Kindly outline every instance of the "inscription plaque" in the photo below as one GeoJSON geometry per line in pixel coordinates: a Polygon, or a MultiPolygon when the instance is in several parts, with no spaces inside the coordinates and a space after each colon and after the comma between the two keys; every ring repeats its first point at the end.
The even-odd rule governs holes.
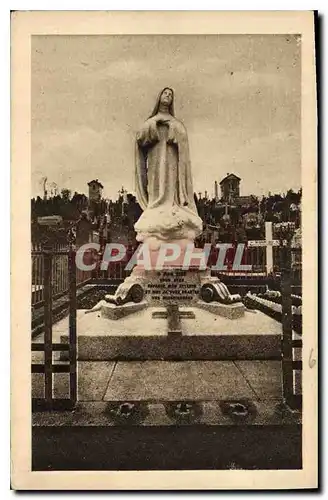
{"type": "Polygon", "coordinates": [[[189,305],[196,300],[198,300],[198,296],[200,289],[200,284],[199,277],[196,273],[186,270],[176,269],[168,269],[161,271],[156,271],[151,281],[146,284],[145,289],[145,298],[155,305],[166,305],[168,304],[189,305]]]}

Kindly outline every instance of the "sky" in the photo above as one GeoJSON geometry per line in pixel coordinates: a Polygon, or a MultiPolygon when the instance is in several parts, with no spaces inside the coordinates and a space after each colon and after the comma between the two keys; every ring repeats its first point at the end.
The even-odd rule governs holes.
{"type": "Polygon", "coordinates": [[[32,196],[42,194],[42,179],[47,176],[49,188],[55,182],[59,189],[65,188],[87,194],[89,181],[97,177],[104,186],[104,196],[116,200],[118,191],[122,186],[133,193],[135,133],[152,111],[159,91],[166,86],[173,87],[175,94],[175,114],[186,126],[189,139],[194,191],[214,195],[214,180],[219,182],[229,172],[241,177],[241,195],[285,192],[291,188],[295,190],[301,186],[301,48],[300,37],[291,35],[194,35],[68,36],[32,36],[32,196]]]}

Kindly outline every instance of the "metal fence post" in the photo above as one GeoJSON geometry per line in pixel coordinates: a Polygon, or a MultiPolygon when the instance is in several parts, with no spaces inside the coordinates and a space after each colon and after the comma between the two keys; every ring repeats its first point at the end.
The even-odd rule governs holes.
{"type": "Polygon", "coordinates": [[[50,408],[52,404],[52,390],[53,386],[52,371],[52,255],[51,251],[45,251],[44,254],[44,343],[45,385],[45,396],[46,406],[50,408]]]}
{"type": "Polygon", "coordinates": [[[283,358],[282,362],[283,380],[283,393],[286,403],[289,404],[293,396],[293,357],[292,334],[293,330],[292,313],[292,300],[291,296],[292,292],[291,283],[291,252],[290,241],[284,242],[281,248],[281,283],[282,305],[282,350],[283,358]]]}
{"type": "Polygon", "coordinates": [[[76,297],[76,251],[74,246],[70,245],[68,257],[69,285],[69,351],[70,373],[70,398],[72,405],[75,405],[77,400],[77,340],[76,317],[77,302],[76,297]]]}

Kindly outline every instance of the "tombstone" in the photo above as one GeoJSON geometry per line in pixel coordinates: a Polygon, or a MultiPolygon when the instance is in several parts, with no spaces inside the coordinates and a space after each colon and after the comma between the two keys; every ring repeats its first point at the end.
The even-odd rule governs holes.
{"type": "Polygon", "coordinates": [[[248,241],[248,247],[266,247],[266,271],[267,275],[272,274],[274,266],[273,259],[273,247],[278,247],[280,244],[279,240],[273,239],[272,222],[265,222],[265,240],[252,240],[248,241]]]}

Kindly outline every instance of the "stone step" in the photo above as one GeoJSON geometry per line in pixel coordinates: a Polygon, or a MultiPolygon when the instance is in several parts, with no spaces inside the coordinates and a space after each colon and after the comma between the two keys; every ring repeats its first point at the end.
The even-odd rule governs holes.
{"type": "Polygon", "coordinates": [[[78,403],[75,412],[41,412],[32,414],[32,423],[33,427],[54,426],[63,426],[78,427],[83,426],[90,427],[123,425],[154,426],[172,426],[179,425],[184,426],[193,425],[226,426],[248,425],[257,426],[282,426],[296,425],[301,423],[301,412],[292,412],[283,404],[282,400],[259,400],[243,399],[237,400],[233,399],[225,400],[189,402],[185,403],[178,400],[174,401],[154,402],[130,402],[122,401],[113,403],[99,402],[88,402],[78,403]]]}
{"type": "Polygon", "coordinates": [[[175,413],[184,413],[183,406],[176,412],[178,402],[136,403],[129,414],[123,405],[123,418],[116,417],[119,406],[104,402],[92,403],[79,403],[74,412],[42,412],[32,414],[32,471],[84,471],[133,470],[185,470],[197,470],[199,474],[205,469],[217,474],[217,469],[244,469],[243,474],[248,470],[302,469],[302,431],[301,416],[299,412],[291,412],[279,401],[218,401],[201,402],[191,406],[191,418],[181,418],[175,413]],[[245,404],[250,411],[243,411],[245,404]]]}
{"type": "MultiPolygon", "coordinates": [[[[95,333],[90,335],[78,335],[78,360],[85,361],[138,360],[254,360],[281,360],[281,335],[269,333],[257,334],[229,334],[207,335],[207,334],[183,336],[151,335],[140,336],[136,335],[99,335],[95,333]]],[[[68,336],[61,336],[61,342],[68,343],[68,336]]],[[[68,354],[64,352],[60,355],[60,360],[65,360],[68,354]]]]}
{"type": "MultiPolygon", "coordinates": [[[[246,311],[243,317],[234,320],[229,318],[217,316],[211,312],[197,308],[181,308],[181,311],[193,311],[196,318],[190,319],[186,317],[181,319],[181,336],[168,336],[167,318],[153,317],[153,312],[162,309],[150,307],[118,320],[111,320],[102,316],[100,311],[86,315],[84,310],[79,310],[77,316],[78,352],[78,360],[96,360],[100,361],[121,360],[201,359],[205,360],[246,359],[281,359],[281,324],[259,311],[246,311]]],[[[53,342],[68,342],[68,317],[53,326],[53,342]]],[[[41,336],[36,341],[43,342],[41,336]]]]}

